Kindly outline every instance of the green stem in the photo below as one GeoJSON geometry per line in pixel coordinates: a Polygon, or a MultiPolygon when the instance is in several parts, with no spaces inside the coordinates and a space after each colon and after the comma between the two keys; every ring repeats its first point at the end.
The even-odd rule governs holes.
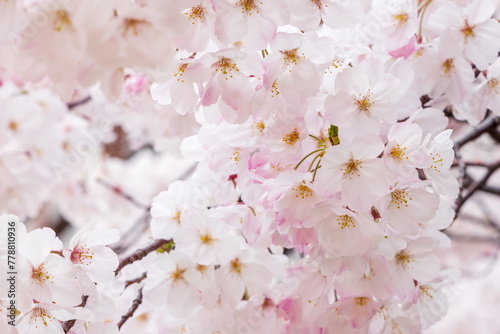
{"type": "Polygon", "coordinates": [[[312,182],[316,181],[315,180],[316,174],[318,170],[321,166],[320,165],[321,159],[319,159],[317,163],[313,173],[312,182]]]}
{"type": "Polygon", "coordinates": [[[309,166],[307,171],[309,171],[307,172],[311,171],[311,168],[319,157],[320,159],[321,154],[318,154],[318,156],[317,154],[311,162],[309,166]]]}
{"type": "Polygon", "coordinates": [[[313,135],[309,134],[309,136],[313,138],[319,142],[326,147],[327,147],[326,143],[321,139],[313,135]]]}
{"type": "Polygon", "coordinates": [[[433,0],[428,0],[426,4],[422,7],[422,10],[420,18],[419,28],[418,32],[418,36],[421,43],[422,37],[423,19],[426,11],[429,5],[433,0]]]}
{"type": "Polygon", "coordinates": [[[307,158],[316,153],[325,150],[322,148],[320,149],[318,149],[308,154],[303,158],[299,161],[299,162],[295,167],[294,169],[297,170],[298,168],[307,158]]]}

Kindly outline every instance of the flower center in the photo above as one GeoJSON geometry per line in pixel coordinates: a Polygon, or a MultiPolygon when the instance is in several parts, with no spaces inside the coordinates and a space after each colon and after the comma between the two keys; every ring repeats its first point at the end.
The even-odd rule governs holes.
{"type": "Polygon", "coordinates": [[[38,282],[39,283],[44,283],[48,280],[52,278],[51,277],[45,269],[43,265],[44,264],[40,264],[38,268],[33,268],[32,273],[32,278],[38,282]]]}
{"type": "Polygon", "coordinates": [[[323,9],[321,8],[323,7],[322,0],[311,0],[311,2],[313,2],[319,9],[323,9]]]}
{"type": "Polygon", "coordinates": [[[411,197],[407,199],[407,196],[409,196],[408,192],[399,189],[392,192],[391,193],[391,203],[395,205],[397,209],[400,209],[403,204],[406,207],[408,207],[408,203],[413,199],[411,197]]]}
{"type": "Polygon", "coordinates": [[[196,268],[196,270],[202,274],[204,274],[206,272],[207,268],[207,266],[199,264],[197,264],[195,268],[196,268]]]}
{"type": "Polygon", "coordinates": [[[280,94],[279,87],[278,89],[277,81],[275,80],[272,85],[271,89],[271,93],[272,97],[274,97],[280,94]]]}
{"type": "Polygon", "coordinates": [[[200,237],[199,238],[202,243],[202,244],[207,245],[212,245],[216,240],[217,239],[213,238],[211,234],[207,233],[200,235],[200,237]]]}
{"type": "Polygon", "coordinates": [[[8,128],[14,132],[17,131],[18,127],[18,126],[17,122],[13,121],[10,121],[8,125],[8,128]]]}
{"type": "Polygon", "coordinates": [[[139,30],[140,28],[149,24],[149,22],[145,20],[141,19],[129,18],[125,18],[124,21],[124,26],[122,36],[126,36],[130,30],[134,36],[138,35],[140,31],[139,30]]]}
{"type": "Polygon", "coordinates": [[[177,210],[172,216],[172,220],[173,220],[178,224],[180,224],[181,215],[181,211],[177,210]]]}
{"type": "Polygon", "coordinates": [[[171,273],[170,278],[173,282],[174,283],[176,283],[183,279],[183,276],[186,271],[186,269],[181,268],[177,267],[175,271],[171,273]]]}
{"type": "Polygon", "coordinates": [[[474,37],[475,35],[474,31],[474,26],[470,26],[467,20],[466,19],[464,27],[462,27],[461,31],[464,36],[466,39],[470,37],[474,37]]]}
{"type": "Polygon", "coordinates": [[[65,27],[70,27],[72,26],[72,22],[70,18],[70,14],[66,10],[61,9],[57,10],[56,10],[54,14],[55,16],[53,23],[54,25],[54,29],[59,32],[65,27]]]}
{"type": "MultiPolygon", "coordinates": [[[[55,320],[55,318],[48,314],[45,309],[39,308],[35,308],[33,311],[33,316],[31,317],[29,322],[31,323],[31,320],[38,321],[36,320],[41,320],[44,326],[48,327],[49,323],[55,320]]],[[[34,325],[37,327],[39,326],[34,325]]]]}
{"type": "Polygon", "coordinates": [[[263,122],[258,122],[254,124],[254,126],[258,131],[259,135],[260,134],[264,131],[265,127],[265,123],[263,122]]]}
{"type": "Polygon", "coordinates": [[[204,22],[204,13],[205,15],[204,9],[201,4],[197,6],[195,6],[193,7],[186,12],[184,14],[188,16],[188,20],[191,21],[192,25],[193,23],[194,25],[196,20],[200,20],[203,24],[204,22]]]}
{"type": "Polygon", "coordinates": [[[500,82],[495,78],[491,78],[487,83],[487,84],[489,91],[490,92],[496,95],[500,94],[499,93],[499,89],[498,91],[499,85],[500,82]]]}
{"type": "Polygon", "coordinates": [[[449,74],[453,69],[454,68],[453,59],[449,58],[450,59],[446,59],[441,66],[442,69],[445,74],[449,74]]]}
{"type": "Polygon", "coordinates": [[[411,262],[411,258],[412,258],[411,254],[403,250],[403,251],[398,252],[395,257],[396,261],[397,264],[401,266],[405,269],[408,269],[409,265],[411,262]]]}
{"type": "Polygon", "coordinates": [[[392,158],[402,161],[404,159],[408,159],[408,157],[406,155],[406,147],[402,147],[398,144],[397,143],[391,150],[390,154],[392,158]]]}
{"type": "Polygon", "coordinates": [[[430,153],[431,158],[433,161],[431,167],[434,171],[439,172],[442,170],[440,168],[444,166],[443,161],[443,160],[440,154],[436,153],[430,153]]]}
{"type": "Polygon", "coordinates": [[[239,258],[234,258],[230,263],[230,268],[231,272],[235,273],[239,275],[241,275],[241,272],[244,265],[243,264],[240,260],[239,258]]]}
{"type": "Polygon", "coordinates": [[[419,287],[419,288],[423,296],[427,297],[431,299],[434,298],[433,294],[431,293],[434,289],[432,287],[428,286],[422,286],[424,285],[420,286],[419,287]]]}
{"type": "Polygon", "coordinates": [[[300,139],[300,135],[297,129],[293,129],[295,130],[289,134],[288,134],[281,140],[285,143],[289,145],[293,145],[300,139]]]}
{"type": "Polygon", "coordinates": [[[230,58],[222,57],[217,62],[212,65],[212,67],[215,67],[216,72],[221,71],[221,73],[225,75],[229,73],[229,75],[232,79],[232,71],[239,71],[239,70],[236,65],[230,58]]]}
{"type": "Polygon", "coordinates": [[[242,13],[247,13],[250,15],[251,15],[251,11],[254,10],[258,13],[257,6],[254,1],[255,0],[241,0],[243,1],[239,1],[235,4],[238,6],[241,6],[242,10],[242,13]]]}
{"type": "Polygon", "coordinates": [[[302,181],[301,183],[294,188],[291,189],[295,191],[298,193],[294,196],[298,198],[299,196],[303,199],[310,197],[314,194],[314,191],[309,187],[305,184],[305,181],[302,181]]]}
{"type": "Polygon", "coordinates": [[[370,298],[364,297],[357,297],[355,298],[354,299],[356,304],[360,306],[362,306],[366,305],[369,299],[370,298]]]}
{"type": "Polygon", "coordinates": [[[356,227],[355,221],[351,216],[347,215],[343,215],[338,217],[337,218],[337,222],[341,229],[352,227],[356,227]]]}
{"type": "Polygon", "coordinates": [[[404,26],[407,22],[409,18],[409,15],[406,13],[399,13],[401,14],[394,15],[394,19],[395,19],[400,28],[404,26]]]}
{"type": "Polygon", "coordinates": [[[174,77],[178,77],[177,80],[177,81],[184,82],[184,80],[182,78],[184,73],[186,69],[189,64],[188,63],[184,63],[179,66],[177,72],[174,73],[174,77]]]}
{"type": "Polygon", "coordinates": [[[85,245],[77,247],[71,252],[70,258],[72,263],[77,264],[83,264],[88,265],[91,263],[91,259],[93,258],[94,253],[90,252],[88,248],[85,245]]]}
{"type": "Polygon", "coordinates": [[[229,159],[234,161],[237,165],[241,159],[240,154],[240,152],[239,151],[235,151],[235,153],[234,151],[229,159]]]}
{"type": "Polygon", "coordinates": [[[369,111],[370,107],[375,103],[371,100],[372,95],[373,97],[373,92],[372,94],[369,89],[367,94],[363,96],[360,94],[358,94],[358,98],[355,98],[354,104],[359,112],[364,112],[369,115],[369,111]]]}
{"type": "Polygon", "coordinates": [[[343,172],[344,175],[357,173],[360,171],[358,170],[362,168],[361,164],[363,163],[359,160],[356,160],[352,158],[345,164],[345,168],[342,168],[343,172]]]}
{"type": "MultiPolygon", "coordinates": [[[[287,66],[294,65],[296,65],[300,59],[301,58],[305,58],[302,53],[302,57],[298,52],[298,48],[295,48],[295,49],[283,51],[279,51],[284,55],[284,61],[287,66]]],[[[292,69],[288,70],[291,71],[291,70],[292,69]]]]}

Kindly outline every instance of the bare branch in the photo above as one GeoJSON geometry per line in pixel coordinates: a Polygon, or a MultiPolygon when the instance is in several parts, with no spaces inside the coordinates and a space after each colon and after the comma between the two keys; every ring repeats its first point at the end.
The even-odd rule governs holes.
{"type": "Polygon", "coordinates": [[[147,273],[145,271],[141,276],[131,280],[126,281],[125,284],[125,288],[133,284],[139,283],[147,277],[147,273]]]}
{"type": "Polygon", "coordinates": [[[447,231],[443,232],[449,236],[452,240],[464,242],[475,243],[499,243],[500,241],[500,236],[485,236],[471,235],[457,234],[447,231]]]}
{"type": "Polygon", "coordinates": [[[121,319],[117,324],[118,328],[120,329],[127,320],[132,317],[137,309],[142,303],[143,296],[142,291],[142,287],[141,287],[138,292],[138,293],[137,297],[133,300],[132,306],[130,308],[127,312],[127,313],[122,316],[121,319]]]}
{"type": "Polygon", "coordinates": [[[120,187],[111,185],[111,184],[104,180],[100,178],[97,178],[97,182],[114,193],[115,194],[122,197],[130,202],[139,208],[149,210],[149,206],[141,203],[135,199],[135,198],[128,194],[123,191],[120,187]]]}
{"type": "Polygon", "coordinates": [[[71,109],[75,108],[76,107],[84,104],[91,101],[92,99],[90,95],[83,99],[75,102],[69,103],[67,105],[68,108],[71,109]]]}
{"type": "MultiPolygon", "coordinates": [[[[75,325],[76,321],[76,319],[72,319],[66,321],[61,324],[62,328],[66,334],[67,333],[68,333],[73,326],[75,325]]],[[[79,307],[85,307],[88,299],[88,297],[87,295],[83,295],[82,297],[82,301],[80,305],[77,306],[79,307]]]]}
{"type": "Polygon", "coordinates": [[[455,220],[457,217],[460,206],[460,202],[461,204],[463,202],[463,198],[464,184],[467,174],[466,172],[467,166],[463,160],[462,157],[461,152],[457,149],[455,149],[455,155],[459,169],[459,174],[457,179],[459,184],[459,190],[457,198],[455,202],[455,220]]]}
{"type": "Polygon", "coordinates": [[[479,190],[485,186],[488,180],[499,167],[500,169],[500,161],[492,164],[488,166],[486,174],[479,180],[471,184],[468,188],[466,194],[462,194],[458,197],[456,203],[455,210],[457,216],[461,208],[465,203],[475,192],[479,190]]]}
{"type": "Polygon", "coordinates": [[[152,252],[171,242],[173,240],[158,239],[150,245],[146,247],[137,250],[130,255],[124,258],[120,259],[118,268],[115,271],[115,276],[126,266],[140,260],[152,252]]]}
{"type": "Polygon", "coordinates": [[[488,186],[486,185],[482,187],[478,190],[489,193],[496,195],[500,195],[500,188],[488,186]]]}
{"type": "Polygon", "coordinates": [[[472,131],[466,133],[454,141],[454,147],[456,151],[461,147],[467,143],[476,139],[481,136],[481,135],[494,129],[500,124],[500,117],[492,114],[476,127],[470,130],[472,131]]]}
{"type": "Polygon", "coordinates": [[[133,223],[127,231],[123,233],[121,237],[119,242],[111,246],[111,248],[115,253],[119,254],[130,247],[137,241],[137,237],[141,235],[147,228],[151,217],[150,213],[148,209],[137,221],[133,223]]]}

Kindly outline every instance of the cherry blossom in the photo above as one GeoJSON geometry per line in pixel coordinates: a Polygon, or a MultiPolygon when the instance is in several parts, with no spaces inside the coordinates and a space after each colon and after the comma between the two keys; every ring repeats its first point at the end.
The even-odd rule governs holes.
{"type": "Polygon", "coordinates": [[[389,185],[384,176],[386,172],[381,159],[377,158],[383,152],[383,144],[378,138],[369,134],[366,134],[354,139],[351,145],[341,142],[339,145],[328,148],[322,160],[323,166],[323,170],[318,171],[318,180],[324,188],[333,193],[340,191],[342,195],[342,199],[351,210],[364,210],[369,209],[374,201],[383,195],[388,191],[389,185]],[[358,190],[363,189],[362,195],[358,190]]]}
{"type": "MultiPolygon", "coordinates": [[[[493,173],[497,165],[466,160],[460,154],[461,141],[451,135],[466,122],[495,138],[500,108],[498,91],[500,42],[497,1],[272,0],[252,1],[223,0],[49,1],[8,1],[0,1],[0,106],[0,188],[1,214],[18,214],[16,266],[18,270],[15,322],[19,333],[211,333],[422,333],[445,315],[449,303],[443,291],[459,274],[440,262],[440,249],[451,245],[447,230],[474,188],[486,183],[475,174],[462,172],[471,164],[493,173]]],[[[11,247],[1,242],[0,256],[4,270],[11,247]]],[[[0,314],[9,309],[9,299],[0,295],[0,314]]],[[[3,319],[0,325],[2,333],[13,329],[3,319]]],[[[468,142],[476,138],[475,132],[464,134],[468,142]]]]}
{"type": "Polygon", "coordinates": [[[73,236],[70,242],[68,250],[63,250],[63,255],[72,263],[78,266],[78,268],[89,275],[90,279],[97,283],[103,283],[110,280],[114,277],[114,270],[118,265],[118,259],[115,253],[105,245],[118,241],[118,231],[108,230],[109,231],[95,230],[91,224],[88,228],[82,230],[73,236]]]}

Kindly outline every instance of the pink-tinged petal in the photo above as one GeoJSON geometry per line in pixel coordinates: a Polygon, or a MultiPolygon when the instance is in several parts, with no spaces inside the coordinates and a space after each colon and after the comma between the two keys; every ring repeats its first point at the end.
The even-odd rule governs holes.
{"type": "Polygon", "coordinates": [[[479,70],[486,70],[490,64],[494,62],[497,58],[500,42],[500,24],[498,21],[491,19],[479,24],[473,28],[473,32],[475,36],[466,41],[465,48],[465,56],[469,58],[479,70]]]}
{"type": "Polygon", "coordinates": [[[156,82],[152,84],[151,89],[151,95],[153,99],[157,102],[162,105],[166,105],[171,104],[172,100],[170,92],[170,88],[171,84],[168,82],[160,83],[156,83],[156,82]]]}
{"type": "Polygon", "coordinates": [[[272,21],[263,18],[259,15],[252,15],[248,17],[248,22],[249,28],[248,32],[243,40],[244,44],[250,48],[257,50],[261,50],[266,48],[275,35],[277,30],[277,25],[272,21]]]}
{"type": "Polygon", "coordinates": [[[326,98],[325,103],[325,114],[328,120],[332,124],[338,124],[344,122],[347,116],[356,110],[355,104],[353,103],[354,99],[352,95],[349,94],[344,91],[340,91],[337,95],[330,95],[326,98]]]}
{"type": "Polygon", "coordinates": [[[474,0],[463,10],[466,15],[468,20],[470,24],[474,25],[482,22],[491,18],[494,13],[496,9],[492,1],[474,0]]]}
{"type": "Polygon", "coordinates": [[[464,21],[464,16],[461,9],[458,5],[454,4],[447,4],[440,7],[433,13],[429,17],[428,21],[432,28],[441,31],[449,27],[459,28],[464,21]]]}
{"type": "Polygon", "coordinates": [[[208,83],[207,83],[201,97],[200,103],[204,106],[209,106],[217,102],[221,92],[220,86],[212,81],[208,83]]]}
{"type": "Polygon", "coordinates": [[[194,87],[193,83],[189,82],[176,82],[176,81],[171,84],[170,92],[172,105],[179,114],[184,115],[189,112],[192,112],[196,107],[198,103],[199,97],[196,93],[194,87]]]}
{"type": "Polygon", "coordinates": [[[308,31],[313,30],[317,28],[320,22],[321,18],[321,14],[318,6],[311,1],[288,1],[288,5],[291,11],[292,17],[291,15],[290,24],[304,31],[308,31]]]}
{"type": "Polygon", "coordinates": [[[57,237],[55,233],[52,229],[48,228],[44,228],[40,229],[36,229],[32,231],[25,236],[24,240],[20,240],[20,253],[27,258],[28,258],[33,265],[38,266],[44,259],[52,250],[58,250],[62,249],[62,242],[57,237]]]}
{"type": "Polygon", "coordinates": [[[415,280],[424,282],[429,281],[435,278],[439,272],[441,265],[439,260],[436,255],[432,254],[428,254],[424,256],[416,256],[412,257],[411,262],[409,266],[408,271],[415,280]]]}
{"type": "Polygon", "coordinates": [[[92,261],[86,266],[85,271],[87,271],[89,276],[93,281],[98,283],[103,282],[108,282],[113,279],[115,275],[114,271],[118,266],[119,261],[117,255],[109,248],[105,246],[95,246],[91,248],[93,255],[92,261]]]}
{"type": "Polygon", "coordinates": [[[390,55],[395,58],[399,58],[401,57],[405,59],[406,59],[411,56],[414,52],[416,48],[416,39],[414,35],[408,42],[408,43],[401,47],[397,49],[390,51],[389,52],[390,55]]]}
{"type": "Polygon", "coordinates": [[[362,5],[358,2],[347,0],[341,0],[332,2],[328,1],[327,5],[323,5],[323,11],[322,18],[326,25],[333,29],[337,29],[349,27],[358,23],[363,19],[364,15],[364,10],[362,5]]]}
{"type": "Polygon", "coordinates": [[[225,15],[218,15],[215,21],[214,30],[215,28],[215,34],[220,41],[224,43],[233,43],[238,41],[242,39],[247,35],[248,31],[247,14],[241,13],[241,8],[231,8],[224,12],[225,15]]]}
{"type": "Polygon", "coordinates": [[[107,72],[101,83],[101,88],[106,97],[110,101],[116,101],[121,93],[124,82],[124,74],[123,69],[117,69],[113,71],[108,73],[107,72]]]}
{"type": "Polygon", "coordinates": [[[465,40],[463,34],[459,31],[451,28],[444,31],[439,38],[438,51],[439,56],[443,59],[454,58],[461,55],[462,51],[463,51],[464,47],[465,40]]]}
{"type": "Polygon", "coordinates": [[[351,151],[354,159],[362,160],[375,158],[381,154],[384,149],[384,145],[381,140],[380,137],[372,134],[367,134],[362,136],[356,137],[353,141],[351,145],[351,151]]]}

